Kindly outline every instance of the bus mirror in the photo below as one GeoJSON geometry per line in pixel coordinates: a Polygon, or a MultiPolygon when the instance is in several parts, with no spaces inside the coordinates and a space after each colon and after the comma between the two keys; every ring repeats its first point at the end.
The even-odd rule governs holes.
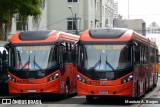
{"type": "Polygon", "coordinates": [[[7,57],[6,50],[3,50],[2,59],[2,60],[6,60],[6,55],[7,57]]]}
{"type": "Polygon", "coordinates": [[[2,54],[0,50],[0,60],[2,58],[2,54]]]}

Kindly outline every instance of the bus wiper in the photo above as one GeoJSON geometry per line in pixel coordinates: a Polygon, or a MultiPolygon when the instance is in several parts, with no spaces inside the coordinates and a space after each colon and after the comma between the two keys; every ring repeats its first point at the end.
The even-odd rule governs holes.
{"type": "Polygon", "coordinates": [[[90,68],[93,69],[97,67],[97,66],[101,64],[101,55],[100,53],[100,58],[96,64],[92,67],[90,68]]]}
{"type": "Polygon", "coordinates": [[[112,66],[107,60],[107,54],[106,57],[106,62],[105,60],[107,66],[108,65],[114,72],[115,70],[112,66]]]}
{"type": "Polygon", "coordinates": [[[28,65],[28,69],[29,69],[30,59],[30,54],[28,60],[25,64],[24,64],[20,70],[23,69],[28,65]]]}
{"type": "Polygon", "coordinates": [[[22,65],[22,60],[21,62],[20,52],[18,50],[17,53],[19,62],[18,66],[19,64],[19,69],[22,65]]]}
{"type": "Polygon", "coordinates": [[[35,60],[35,54],[34,57],[34,61],[33,59],[34,66],[34,70],[35,68],[35,64],[41,71],[42,69],[39,65],[35,60]]]}

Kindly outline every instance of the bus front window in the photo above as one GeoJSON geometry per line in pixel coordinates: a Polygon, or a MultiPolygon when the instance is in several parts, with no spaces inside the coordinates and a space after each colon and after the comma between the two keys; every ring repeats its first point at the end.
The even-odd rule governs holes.
{"type": "Polygon", "coordinates": [[[124,69],[131,66],[131,46],[127,45],[84,45],[82,49],[82,46],[79,51],[79,66],[89,70],[100,71],[113,71],[117,70],[124,69]]]}
{"type": "MultiPolygon", "coordinates": [[[[49,46],[17,46],[14,48],[15,52],[15,58],[11,58],[14,59],[15,65],[14,62],[11,66],[14,68],[22,70],[22,69],[33,70],[43,70],[57,65],[57,57],[56,59],[57,53],[55,49],[56,47],[52,45],[47,45],[49,46]]],[[[12,57],[14,57],[13,55],[12,57]]]]}

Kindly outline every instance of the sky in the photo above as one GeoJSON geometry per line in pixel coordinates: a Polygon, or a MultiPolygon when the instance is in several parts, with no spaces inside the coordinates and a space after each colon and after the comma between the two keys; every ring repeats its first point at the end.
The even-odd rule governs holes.
{"type": "Polygon", "coordinates": [[[152,22],[156,22],[160,27],[160,0],[119,0],[114,0],[114,2],[118,2],[118,14],[121,14],[123,18],[124,19],[128,19],[128,1],[129,1],[129,19],[143,19],[146,23],[146,27],[148,27],[152,22]]]}

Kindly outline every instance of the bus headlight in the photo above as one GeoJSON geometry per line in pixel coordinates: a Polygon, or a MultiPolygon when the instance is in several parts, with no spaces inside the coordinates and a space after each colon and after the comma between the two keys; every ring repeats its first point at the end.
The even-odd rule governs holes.
{"type": "Polygon", "coordinates": [[[129,76],[121,80],[122,85],[123,84],[132,80],[133,80],[133,75],[129,75],[129,76]]]}
{"type": "Polygon", "coordinates": [[[12,81],[12,82],[16,82],[16,79],[10,75],[8,73],[8,79],[12,81]]]}
{"type": "Polygon", "coordinates": [[[59,74],[57,73],[53,75],[48,78],[48,82],[49,82],[58,78],[59,76],[59,74]]]}
{"type": "Polygon", "coordinates": [[[78,75],[77,76],[77,80],[82,81],[80,82],[86,83],[86,81],[82,76],[78,75]]]}

